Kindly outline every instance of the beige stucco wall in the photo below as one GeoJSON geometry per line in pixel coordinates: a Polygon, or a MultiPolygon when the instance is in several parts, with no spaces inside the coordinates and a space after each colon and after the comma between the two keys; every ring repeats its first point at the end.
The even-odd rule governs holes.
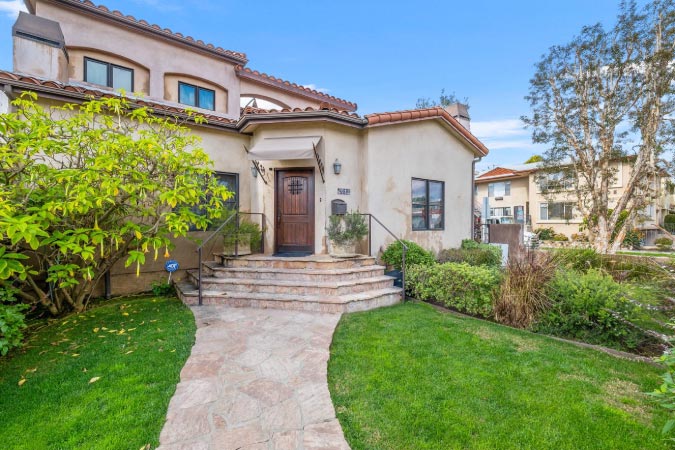
{"type": "MultiPolygon", "coordinates": [[[[215,91],[215,111],[224,114],[228,112],[228,93],[226,89],[221,86],[202,79],[183,74],[165,74],[164,81],[164,99],[175,103],[179,103],[179,82],[184,82],[188,84],[205,88],[215,91]]],[[[211,111],[205,110],[206,114],[211,111]]]]}
{"type": "Polygon", "coordinates": [[[477,192],[476,199],[476,203],[482,207],[483,202],[483,198],[488,197],[489,191],[489,184],[494,182],[511,181],[510,195],[500,197],[489,197],[489,204],[490,208],[507,207],[512,207],[512,215],[515,221],[515,212],[514,208],[521,205],[524,209],[525,219],[527,219],[527,208],[529,200],[529,181],[527,175],[520,178],[512,178],[512,179],[476,181],[477,192]]]}
{"type": "Polygon", "coordinates": [[[89,48],[68,47],[68,52],[69,56],[68,71],[68,79],[77,81],[84,82],[84,62],[86,57],[133,69],[134,87],[133,92],[149,95],[150,91],[150,73],[148,69],[137,62],[124,57],[95,49],[89,48]]]}
{"type": "Polygon", "coordinates": [[[48,79],[66,82],[68,61],[65,52],[61,49],[50,46],[44,43],[37,42],[33,40],[15,36],[13,39],[13,70],[20,73],[31,74],[48,79]]]}
{"type": "MultiPolygon", "coordinates": [[[[458,247],[463,239],[470,238],[472,214],[471,169],[474,154],[459,141],[452,137],[450,131],[440,122],[436,120],[405,123],[368,129],[366,138],[367,152],[364,164],[365,201],[364,209],[378,217],[394,234],[416,242],[424,247],[437,252],[444,248],[458,247]],[[412,231],[412,220],[411,181],[413,177],[445,182],[445,229],[441,231],[412,231]]],[[[378,227],[373,240],[373,251],[382,250],[392,241],[391,237],[378,227]]]]}
{"type": "MultiPolygon", "coordinates": [[[[345,200],[350,211],[362,210],[362,193],[361,184],[363,179],[360,161],[362,148],[361,146],[362,138],[359,130],[327,123],[316,123],[312,124],[280,124],[261,126],[257,128],[252,138],[252,147],[266,137],[321,136],[317,149],[325,165],[325,183],[322,181],[316,159],[276,161],[260,161],[267,171],[269,184],[265,185],[260,177],[255,179],[253,190],[257,193],[252,203],[252,209],[263,211],[269,219],[274,220],[274,196],[275,170],[286,168],[312,168],[315,172],[315,253],[324,253],[328,251],[326,239],[326,228],[331,209],[330,202],[337,197],[345,200]],[[334,175],[332,165],[336,157],[344,164],[341,175],[334,175]],[[350,196],[337,196],[337,187],[351,189],[350,196]]],[[[270,226],[266,239],[269,243],[268,252],[273,252],[274,235],[272,226],[270,226]]]]}
{"type": "Polygon", "coordinates": [[[234,69],[234,64],[204,53],[124,27],[42,1],[37,1],[36,15],[59,22],[65,38],[67,48],[74,47],[90,48],[113,55],[122,55],[127,59],[147,67],[149,71],[149,97],[162,100],[165,94],[164,77],[166,73],[181,73],[210,81],[228,90],[228,103],[226,115],[232,118],[239,118],[239,81],[234,69]]]}
{"type": "Polygon", "coordinates": [[[291,92],[278,90],[265,84],[242,78],[240,81],[240,96],[252,97],[267,100],[287,108],[304,108],[308,106],[318,107],[321,102],[301,95],[295,95],[291,92]]]}

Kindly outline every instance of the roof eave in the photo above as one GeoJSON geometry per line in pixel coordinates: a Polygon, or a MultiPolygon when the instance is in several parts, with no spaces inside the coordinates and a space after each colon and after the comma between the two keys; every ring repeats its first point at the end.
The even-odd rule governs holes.
{"type": "Polygon", "coordinates": [[[364,119],[345,115],[331,111],[319,111],[304,112],[306,111],[257,114],[244,114],[237,124],[237,128],[242,132],[249,132],[252,126],[263,124],[294,122],[305,122],[328,121],[358,128],[363,128],[367,122],[364,119]]]}
{"type": "Polygon", "coordinates": [[[121,14],[115,14],[115,11],[105,10],[100,9],[90,2],[83,2],[76,0],[61,0],[59,3],[64,7],[90,14],[95,16],[107,22],[111,22],[121,24],[126,27],[152,35],[158,38],[185,46],[193,50],[213,56],[227,61],[236,65],[245,65],[249,60],[244,56],[239,56],[231,52],[226,53],[218,51],[216,47],[210,48],[208,44],[202,43],[172,34],[157,25],[152,25],[144,21],[138,20],[133,20],[121,14]]]}
{"type": "MultiPolygon", "coordinates": [[[[51,99],[50,100],[83,102],[93,97],[102,98],[115,96],[115,93],[108,93],[100,91],[92,91],[96,94],[68,91],[61,88],[54,88],[47,86],[42,86],[17,80],[9,80],[4,78],[0,78],[0,86],[10,86],[17,89],[20,92],[27,91],[39,93],[41,98],[51,99]]],[[[174,110],[166,110],[159,108],[153,107],[153,103],[140,100],[143,103],[138,103],[132,98],[128,98],[133,108],[147,107],[152,110],[153,114],[165,117],[177,117],[186,120],[188,126],[197,126],[231,131],[237,132],[236,122],[220,122],[214,121],[210,122],[198,123],[194,121],[194,116],[189,116],[186,112],[174,110]]]]}

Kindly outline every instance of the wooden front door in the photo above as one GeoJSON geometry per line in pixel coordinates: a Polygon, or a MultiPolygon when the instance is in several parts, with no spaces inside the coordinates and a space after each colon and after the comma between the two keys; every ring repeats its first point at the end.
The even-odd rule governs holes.
{"type": "Polygon", "coordinates": [[[276,180],[275,193],[276,197],[275,206],[276,225],[275,232],[276,252],[303,252],[314,253],[314,169],[281,169],[276,171],[276,180]]]}

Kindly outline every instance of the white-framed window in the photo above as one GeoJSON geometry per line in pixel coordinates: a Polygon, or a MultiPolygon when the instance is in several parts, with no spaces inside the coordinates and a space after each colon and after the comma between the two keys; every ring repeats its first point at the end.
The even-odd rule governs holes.
{"type": "Polygon", "coordinates": [[[568,190],[573,188],[574,184],[572,178],[563,172],[552,172],[550,173],[543,173],[538,176],[538,183],[541,192],[553,191],[568,190]]]}
{"type": "Polygon", "coordinates": [[[496,182],[488,184],[488,197],[502,197],[510,195],[511,185],[511,181],[506,181],[504,182],[496,182]]]}
{"type": "Polygon", "coordinates": [[[540,220],[571,220],[574,215],[574,202],[549,202],[547,203],[540,203],[540,220]]]}
{"type": "Polygon", "coordinates": [[[512,215],[512,208],[510,207],[497,207],[495,208],[491,208],[490,211],[490,216],[493,217],[511,217],[512,215]]]}

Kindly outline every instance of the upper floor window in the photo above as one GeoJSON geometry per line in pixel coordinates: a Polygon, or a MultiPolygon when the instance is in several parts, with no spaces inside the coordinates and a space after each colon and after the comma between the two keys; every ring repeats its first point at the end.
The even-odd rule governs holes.
{"type": "Polygon", "coordinates": [[[179,103],[204,109],[215,110],[215,91],[201,87],[181,82],[179,82],[179,103]]]}
{"type": "Polygon", "coordinates": [[[127,92],[134,92],[133,84],[134,74],[133,69],[128,68],[86,57],[85,56],[84,73],[84,81],[95,84],[110,87],[116,90],[123,89],[127,92]]]}
{"type": "Polygon", "coordinates": [[[539,175],[539,186],[541,192],[551,191],[570,190],[573,186],[573,179],[567,174],[563,172],[553,172],[551,173],[546,173],[539,175]]]}
{"type": "Polygon", "coordinates": [[[510,180],[505,182],[501,182],[489,183],[488,188],[488,197],[501,197],[510,195],[511,185],[510,180]]]}
{"type": "Polygon", "coordinates": [[[444,229],[444,182],[412,178],[412,230],[440,230],[444,229]]]}
{"type": "Polygon", "coordinates": [[[574,203],[570,202],[549,202],[549,203],[540,203],[540,220],[553,220],[568,221],[574,218],[574,203]]]}

